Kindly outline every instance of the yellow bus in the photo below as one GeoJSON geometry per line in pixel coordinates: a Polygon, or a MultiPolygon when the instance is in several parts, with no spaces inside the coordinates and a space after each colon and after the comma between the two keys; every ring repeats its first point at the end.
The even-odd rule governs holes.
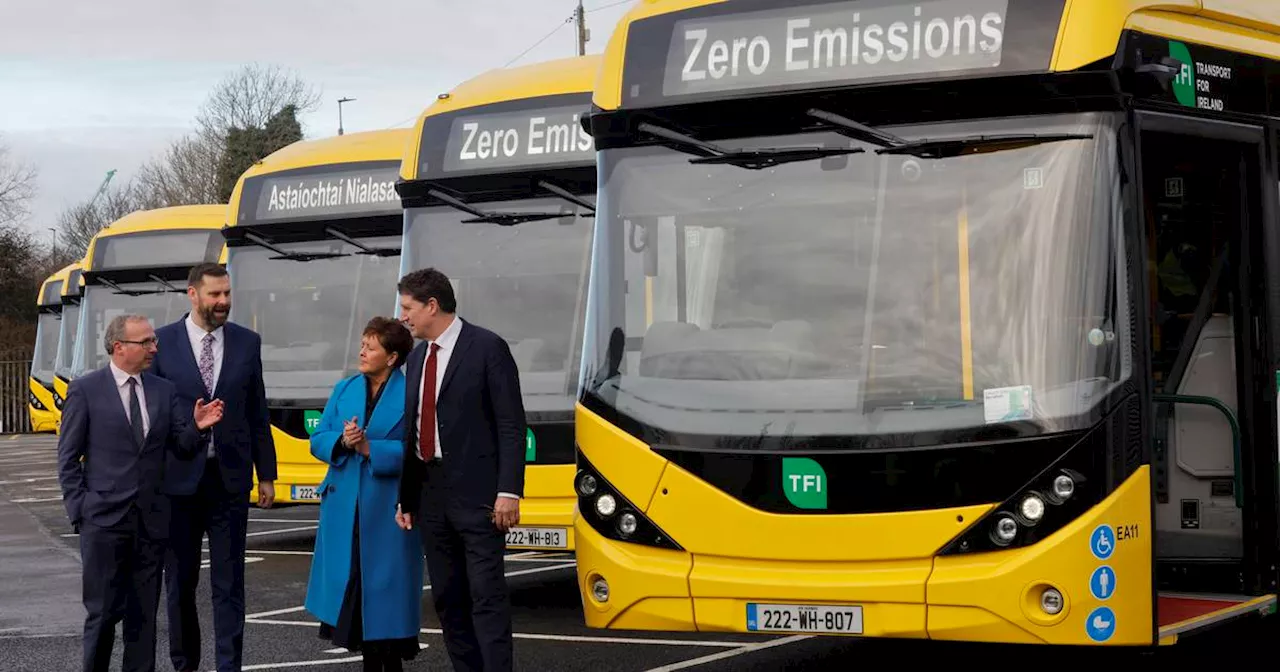
{"type": "Polygon", "coordinates": [[[1246,615],[1275,614],[1277,587],[1277,388],[1280,384],[1280,209],[1277,198],[1280,104],[1270,88],[1280,74],[1280,3],[1242,0],[978,0],[801,2],[654,0],[635,7],[613,32],[587,124],[599,150],[600,189],[577,421],[577,568],[587,624],[600,628],[790,633],[1062,645],[1155,646],[1246,615]]]}
{"type": "Polygon", "coordinates": [[[316,489],[325,475],[325,465],[311,456],[309,440],[335,383],[357,371],[362,329],[373,316],[395,316],[402,212],[394,187],[409,130],[391,129],[294,143],[262,159],[241,176],[231,196],[229,226],[224,230],[233,292],[230,319],[261,334],[263,373],[278,463],[277,502],[319,502],[316,489]]]}
{"type": "Polygon", "coordinates": [[[525,487],[521,507],[521,525],[507,532],[508,548],[573,550],[573,421],[596,184],[593,140],[580,125],[580,115],[590,110],[590,94],[600,62],[599,56],[585,56],[486,72],[443,94],[424,112],[415,127],[415,141],[404,158],[399,187],[404,207],[403,272],[434,266],[452,278],[461,317],[506,337],[516,361],[527,423],[525,487]]]}
{"type": "Polygon", "coordinates": [[[51,433],[57,431],[61,408],[55,403],[54,392],[55,369],[62,314],[62,296],[70,274],[77,264],[71,264],[54,273],[43,282],[37,298],[38,317],[35,345],[33,350],[29,383],[29,411],[31,431],[37,433],[51,433]]]}
{"type": "Polygon", "coordinates": [[[145,315],[156,328],[179,320],[190,310],[186,280],[191,267],[203,263],[225,263],[224,243],[220,231],[226,221],[226,205],[195,205],[136,211],[117,220],[94,236],[88,247],[83,264],[84,285],[70,379],[107,365],[107,356],[102,345],[106,328],[115,316],[129,313],[145,315]]]}
{"type": "Polygon", "coordinates": [[[61,298],[62,307],[57,350],[54,367],[53,390],[52,394],[54,406],[57,411],[57,422],[56,429],[60,429],[60,415],[66,396],[71,374],[71,368],[74,358],[79,325],[80,307],[84,287],[83,270],[86,261],[82,260],[73,266],[63,287],[61,298]]]}

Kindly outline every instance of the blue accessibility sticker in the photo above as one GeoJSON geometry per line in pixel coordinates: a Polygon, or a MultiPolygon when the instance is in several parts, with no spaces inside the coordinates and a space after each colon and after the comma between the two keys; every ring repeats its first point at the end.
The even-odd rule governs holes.
{"type": "Polygon", "coordinates": [[[1091,550],[1094,556],[1100,560],[1106,560],[1113,554],[1116,540],[1114,531],[1109,525],[1100,525],[1093,532],[1090,540],[1091,550]]]}
{"type": "Polygon", "coordinates": [[[1086,621],[1086,632],[1091,639],[1096,642],[1106,642],[1114,635],[1116,624],[1115,613],[1108,607],[1103,606],[1097,608],[1090,613],[1086,621]]]}
{"type": "Polygon", "coordinates": [[[1116,578],[1114,570],[1108,566],[1104,565],[1097,568],[1093,573],[1090,580],[1090,586],[1091,592],[1094,598],[1104,601],[1110,598],[1114,594],[1116,587],[1116,578]]]}

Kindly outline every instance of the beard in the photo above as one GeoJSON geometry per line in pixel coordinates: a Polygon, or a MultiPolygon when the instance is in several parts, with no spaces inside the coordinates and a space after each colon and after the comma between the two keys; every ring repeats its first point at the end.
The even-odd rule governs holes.
{"type": "Polygon", "coordinates": [[[201,315],[206,324],[214,329],[223,326],[227,321],[229,314],[229,306],[224,307],[214,306],[206,306],[201,309],[201,315]]]}

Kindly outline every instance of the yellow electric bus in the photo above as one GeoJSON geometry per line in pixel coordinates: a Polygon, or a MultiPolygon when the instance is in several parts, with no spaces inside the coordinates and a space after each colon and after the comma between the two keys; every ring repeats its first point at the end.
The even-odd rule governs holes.
{"type": "Polygon", "coordinates": [[[584,56],[486,72],[441,95],[421,116],[401,169],[399,189],[404,207],[403,272],[434,266],[449,276],[455,288],[461,318],[495,331],[508,341],[518,369],[527,426],[521,525],[507,532],[507,547],[567,551],[573,549],[574,473],[573,422],[596,185],[594,145],[579,120],[590,108],[590,95],[601,57],[584,56]]]}
{"type": "Polygon", "coordinates": [[[316,489],[325,475],[325,465],[311,456],[309,440],[335,383],[356,372],[362,331],[372,316],[395,316],[402,212],[394,187],[409,129],[391,129],[294,143],[262,159],[241,176],[231,196],[229,226],[224,230],[233,295],[230,319],[259,333],[262,339],[263,374],[278,460],[277,499],[283,502],[319,502],[316,489]]]}
{"type": "Polygon", "coordinates": [[[74,359],[76,342],[79,326],[80,304],[84,290],[83,269],[86,263],[83,259],[74,265],[63,288],[61,299],[62,306],[57,351],[55,359],[52,397],[57,414],[57,428],[60,429],[60,415],[66,396],[71,374],[71,367],[74,359]]]}
{"type": "Polygon", "coordinates": [[[598,628],[798,633],[1016,643],[1153,646],[1247,615],[1275,614],[1277,586],[1277,388],[1280,384],[1280,226],[1277,196],[1280,105],[1272,90],[1280,71],[1280,2],[1233,0],[978,0],[802,2],[654,0],[635,7],[612,34],[586,126],[596,140],[600,187],[577,421],[577,568],[586,622],[598,628]]]}
{"type": "Polygon", "coordinates": [[[226,205],[194,205],[136,211],[117,220],[94,236],[88,247],[82,266],[84,286],[69,378],[74,378],[107,365],[107,356],[102,346],[105,331],[113,317],[129,313],[145,315],[157,328],[181,319],[191,309],[187,293],[187,277],[191,267],[201,263],[225,263],[225,248],[220,231],[227,219],[226,205]]]}
{"type": "Polygon", "coordinates": [[[35,433],[51,433],[57,430],[61,411],[54,398],[54,381],[62,314],[62,298],[70,273],[79,264],[71,264],[54,273],[42,283],[37,299],[38,316],[35,346],[33,350],[29,383],[29,411],[31,431],[35,433]]]}

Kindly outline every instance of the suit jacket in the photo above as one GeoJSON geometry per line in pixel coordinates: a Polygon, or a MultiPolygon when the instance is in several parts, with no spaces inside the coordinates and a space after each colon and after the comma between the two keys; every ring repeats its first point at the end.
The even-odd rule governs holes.
{"type": "Polygon", "coordinates": [[[59,479],[68,518],[77,527],[85,520],[99,527],[113,527],[123,520],[131,505],[137,504],[144,525],[151,539],[163,540],[168,536],[170,511],[168,498],[162,491],[168,459],[189,460],[198,452],[208,434],[199,432],[192,420],[193,413],[178,396],[172,383],[149,373],[140,375],[151,427],[141,446],[137,445],[113,375],[108,366],[71,381],[63,409],[61,432],[58,443],[59,479]]]}
{"type": "MultiPolygon", "coordinates": [[[[436,414],[450,503],[470,507],[492,507],[500,491],[523,497],[525,444],[527,428],[516,364],[506,341],[489,330],[464,322],[437,395],[436,414]]],[[[404,445],[405,456],[400,488],[400,502],[403,512],[418,512],[424,475],[424,465],[418,455],[418,404],[428,343],[423,342],[413,349],[406,362],[406,395],[404,445]]]]}
{"type": "MultiPolygon", "coordinates": [[[[223,418],[213,429],[213,440],[227,493],[250,492],[255,466],[260,481],[275,481],[277,476],[276,454],[272,436],[262,373],[260,336],[251,330],[229,322],[222,329],[225,337],[222,367],[212,396],[225,402],[223,418]]],[[[187,331],[184,317],[155,331],[160,345],[150,370],[175,384],[179,396],[192,413],[196,399],[208,399],[187,331]]],[[[171,461],[166,478],[166,493],[173,495],[192,495],[197,491],[207,460],[206,451],[202,450],[190,461],[171,461]]]]}

